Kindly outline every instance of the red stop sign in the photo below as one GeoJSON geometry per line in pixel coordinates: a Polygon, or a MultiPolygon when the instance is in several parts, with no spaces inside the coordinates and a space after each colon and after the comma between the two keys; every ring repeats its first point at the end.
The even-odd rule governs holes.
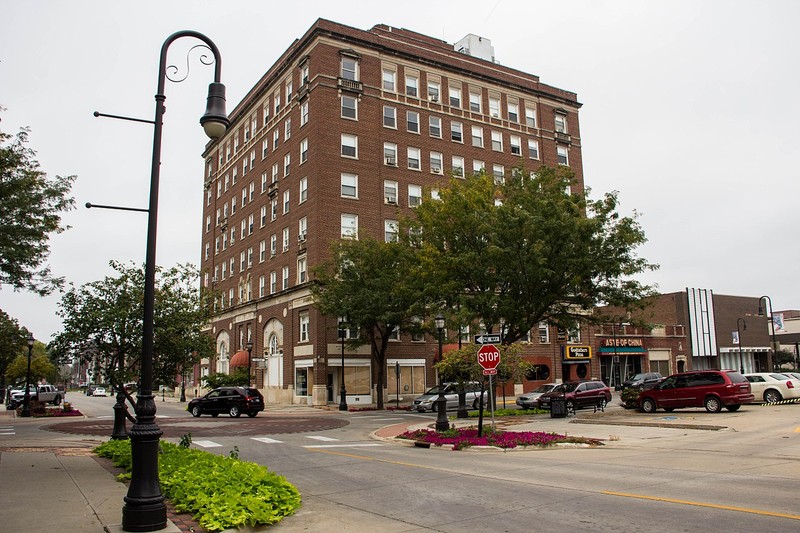
{"type": "Polygon", "coordinates": [[[484,370],[488,370],[495,369],[498,365],[500,361],[500,353],[496,346],[491,344],[481,346],[477,353],[478,362],[484,370]]]}

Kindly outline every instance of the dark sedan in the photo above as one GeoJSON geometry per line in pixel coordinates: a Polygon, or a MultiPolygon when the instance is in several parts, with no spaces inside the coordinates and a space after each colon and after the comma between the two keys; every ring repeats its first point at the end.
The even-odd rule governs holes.
{"type": "Polygon", "coordinates": [[[220,387],[213,390],[201,397],[193,399],[189,402],[187,409],[194,417],[198,417],[205,413],[215,417],[222,413],[226,413],[231,417],[238,417],[243,413],[254,418],[259,412],[264,410],[264,402],[263,397],[257,389],[245,387],[220,387]]]}

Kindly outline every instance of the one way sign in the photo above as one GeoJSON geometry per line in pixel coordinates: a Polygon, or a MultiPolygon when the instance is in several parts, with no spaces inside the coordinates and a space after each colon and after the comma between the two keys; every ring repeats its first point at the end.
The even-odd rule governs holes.
{"type": "Polygon", "coordinates": [[[501,337],[498,333],[497,335],[493,334],[483,334],[474,336],[474,340],[475,344],[499,344],[501,341],[501,337]]]}

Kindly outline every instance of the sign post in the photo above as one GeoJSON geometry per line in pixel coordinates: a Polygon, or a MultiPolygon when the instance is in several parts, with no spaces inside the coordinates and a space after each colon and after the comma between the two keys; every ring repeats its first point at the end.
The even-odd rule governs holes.
{"type": "MultiPolygon", "coordinates": [[[[483,375],[489,375],[489,399],[491,411],[493,430],[495,426],[494,416],[493,385],[493,376],[497,374],[497,367],[500,362],[500,353],[496,346],[492,344],[486,344],[479,347],[477,354],[478,362],[483,369],[483,375]]],[[[484,337],[488,337],[486,334],[484,337]]],[[[497,336],[499,341],[499,336],[497,336]]]]}

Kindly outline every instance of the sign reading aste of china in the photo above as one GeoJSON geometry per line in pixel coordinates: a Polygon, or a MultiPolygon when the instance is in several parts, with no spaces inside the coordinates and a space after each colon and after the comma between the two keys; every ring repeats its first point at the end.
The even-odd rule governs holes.
{"type": "Polygon", "coordinates": [[[643,347],[643,340],[640,338],[606,338],[601,340],[601,345],[605,347],[643,347]]]}

